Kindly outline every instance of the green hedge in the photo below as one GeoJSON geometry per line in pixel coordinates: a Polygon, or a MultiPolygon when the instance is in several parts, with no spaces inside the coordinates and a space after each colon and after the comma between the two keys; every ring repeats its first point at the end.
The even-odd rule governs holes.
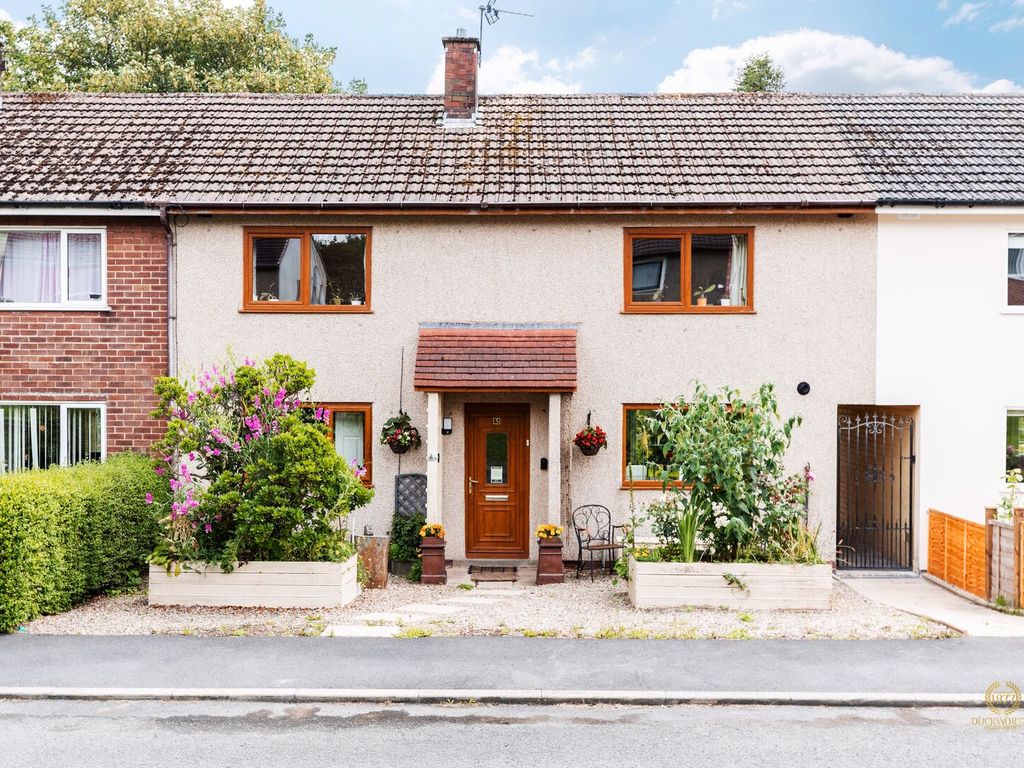
{"type": "Polygon", "coordinates": [[[124,453],[109,457],[106,462],[0,475],[0,632],[9,632],[38,615],[62,612],[92,594],[136,585],[158,538],[158,507],[167,497],[167,482],[155,474],[151,460],[140,454],[124,453]],[[158,504],[150,506],[145,501],[146,492],[153,494],[158,504]]]}

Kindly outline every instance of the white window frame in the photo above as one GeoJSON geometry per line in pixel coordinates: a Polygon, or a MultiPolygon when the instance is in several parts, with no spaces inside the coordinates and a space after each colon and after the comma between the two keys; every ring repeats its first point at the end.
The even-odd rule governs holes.
{"type": "Polygon", "coordinates": [[[1009,246],[1009,238],[1013,235],[1024,236],[1024,226],[1006,230],[1002,254],[1001,267],[1003,278],[1001,283],[1003,314],[1020,314],[1024,315],[1024,305],[1009,305],[1007,281],[1009,277],[1007,262],[1009,246]]]}
{"type": "Polygon", "coordinates": [[[107,455],[107,406],[105,402],[95,401],[36,401],[4,400],[0,402],[0,458],[6,453],[3,406],[60,406],[59,425],[61,432],[61,439],[59,457],[59,466],[68,466],[68,411],[75,409],[99,409],[100,413],[101,445],[101,462],[105,462],[107,455]]]}
{"type": "Polygon", "coordinates": [[[36,310],[51,311],[109,311],[107,279],[107,233],[105,227],[8,226],[0,224],[0,232],[58,232],[60,236],[60,301],[52,303],[42,302],[0,302],[0,311],[36,310]],[[101,295],[99,299],[84,301],[68,301],[68,238],[69,234],[99,234],[101,254],[101,295]]]}

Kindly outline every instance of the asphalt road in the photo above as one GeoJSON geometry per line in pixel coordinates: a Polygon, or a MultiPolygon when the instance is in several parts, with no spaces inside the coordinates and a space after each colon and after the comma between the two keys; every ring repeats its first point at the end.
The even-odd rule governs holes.
{"type": "Polygon", "coordinates": [[[577,766],[654,767],[661,766],[851,766],[857,768],[924,765],[932,767],[1013,765],[1024,741],[1024,731],[989,731],[971,721],[985,710],[762,707],[487,706],[267,705],[227,702],[186,703],[29,701],[0,703],[0,764],[28,768],[69,764],[81,768],[156,765],[253,766],[260,768],[336,766],[387,767],[577,766]]]}
{"type": "Polygon", "coordinates": [[[800,692],[981,693],[994,681],[1012,680],[1024,686],[1024,638],[960,638],[943,640],[817,641],[652,641],[482,637],[405,639],[327,638],[205,638],[169,636],[103,637],[0,635],[0,686],[308,688],[390,688],[676,690],[800,692]]]}

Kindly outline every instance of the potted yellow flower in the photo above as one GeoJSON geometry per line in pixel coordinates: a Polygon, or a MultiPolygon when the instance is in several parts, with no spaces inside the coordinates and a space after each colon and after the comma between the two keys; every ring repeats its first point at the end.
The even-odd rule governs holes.
{"type": "Polygon", "coordinates": [[[561,537],[563,533],[563,527],[552,524],[544,524],[537,527],[538,548],[537,585],[562,583],[564,579],[564,568],[562,556],[563,543],[561,537]]]}
{"type": "Polygon", "coordinates": [[[419,532],[421,540],[420,546],[421,568],[421,583],[430,584],[446,584],[445,531],[441,523],[427,523],[422,526],[419,532]]]}

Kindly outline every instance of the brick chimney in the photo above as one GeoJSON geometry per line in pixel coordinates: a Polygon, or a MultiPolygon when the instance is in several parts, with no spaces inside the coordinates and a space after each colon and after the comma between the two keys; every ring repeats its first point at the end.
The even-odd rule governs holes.
{"type": "Polygon", "coordinates": [[[455,37],[444,37],[442,41],[445,51],[445,69],[444,114],[445,121],[467,121],[473,119],[477,108],[477,83],[480,46],[479,39],[475,37],[467,37],[465,29],[458,29],[455,37]]]}

